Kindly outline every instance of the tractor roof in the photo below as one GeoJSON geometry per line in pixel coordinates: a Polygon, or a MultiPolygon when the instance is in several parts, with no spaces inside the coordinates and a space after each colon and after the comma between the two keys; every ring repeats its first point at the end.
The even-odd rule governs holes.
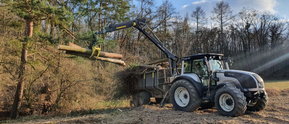
{"type": "Polygon", "coordinates": [[[183,56],[183,60],[192,59],[201,59],[207,57],[207,58],[214,57],[215,58],[216,56],[219,60],[220,58],[218,57],[223,57],[224,55],[223,54],[213,53],[198,53],[200,54],[195,54],[190,56],[184,57],[183,56]]]}

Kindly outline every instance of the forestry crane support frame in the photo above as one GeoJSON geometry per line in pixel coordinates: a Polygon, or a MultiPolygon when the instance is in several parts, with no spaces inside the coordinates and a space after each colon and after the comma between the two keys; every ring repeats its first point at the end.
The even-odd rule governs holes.
{"type": "MultiPolygon", "coordinates": [[[[167,56],[168,59],[169,57],[169,61],[171,69],[170,73],[174,76],[177,75],[177,65],[178,57],[171,52],[171,51],[167,49],[159,39],[146,24],[146,20],[144,19],[136,19],[130,21],[117,24],[112,24],[100,31],[95,33],[95,35],[102,34],[128,28],[133,27],[137,29],[141,32],[152,42],[167,56]],[[150,31],[151,33],[150,35],[146,30],[146,29],[150,31]]],[[[92,45],[92,47],[94,43],[95,44],[96,40],[92,45]]]]}

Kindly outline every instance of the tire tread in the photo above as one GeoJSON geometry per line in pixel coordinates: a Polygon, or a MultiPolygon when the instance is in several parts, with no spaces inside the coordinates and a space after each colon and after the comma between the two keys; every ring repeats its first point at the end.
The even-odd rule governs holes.
{"type": "Polygon", "coordinates": [[[245,97],[243,92],[241,92],[241,90],[233,86],[227,85],[225,85],[225,86],[219,89],[216,93],[215,100],[215,104],[218,110],[221,115],[230,116],[239,116],[244,114],[247,108],[247,106],[246,97],[245,97]],[[223,111],[219,104],[219,96],[223,93],[225,92],[228,93],[233,97],[235,101],[234,100],[235,104],[235,108],[230,112],[227,112],[223,111]]]}

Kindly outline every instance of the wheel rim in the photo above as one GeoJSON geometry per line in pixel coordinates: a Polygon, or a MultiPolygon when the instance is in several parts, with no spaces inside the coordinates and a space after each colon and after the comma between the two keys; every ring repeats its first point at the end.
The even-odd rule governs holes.
{"type": "Polygon", "coordinates": [[[222,109],[227,112],[229,112],[233,110],[234,109],[234,105],[235,105],[233,97],[229,94],[227,93],[223,93],[219,98],[219,104],[222,109]]]}
{"type": "Polygon", "coordinates": [[[188,105],[190,100],[189,93],[187,89],[183,87],[179,87],[175,90],[174,95],[174,99],[177,104],[182,107],[184,107],[188,105]]]}
{"type": "Polygon", "coordinates": [[[257,103],[257,101],[253,102],[254,101],[251,101],[246,105],[252,107],[256,105],[257,103]]]}

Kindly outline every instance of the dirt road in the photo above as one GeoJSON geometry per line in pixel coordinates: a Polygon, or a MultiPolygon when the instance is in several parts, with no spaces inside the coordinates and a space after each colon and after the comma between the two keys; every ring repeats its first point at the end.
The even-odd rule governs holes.
{"type": "Polygon", "coordinates": [[[67,124],[74,123],[118,123],[116,124],[125,123],[232,123],[230,124],[237,123],[289,123],[289,90],[285,90],[287,91],[282,91],[270,97],[268,105],[264,111],[258,112],[248,112],[244,115],[239,117],[227,117],[219,115],[215,108],[211,109],[202,110],[198,110],[194,112],[184,112],[172,110],[170,105],[163,107],[165,108],[160,108],[156,105],[151,105],[142,107],[127,109],[115,109],[115,111],[89,115],[77,117],[57,118],[45,120],[36,120],[25,122],[26,123],[62,123],[60,124],[67,123],[67,124]]]}

